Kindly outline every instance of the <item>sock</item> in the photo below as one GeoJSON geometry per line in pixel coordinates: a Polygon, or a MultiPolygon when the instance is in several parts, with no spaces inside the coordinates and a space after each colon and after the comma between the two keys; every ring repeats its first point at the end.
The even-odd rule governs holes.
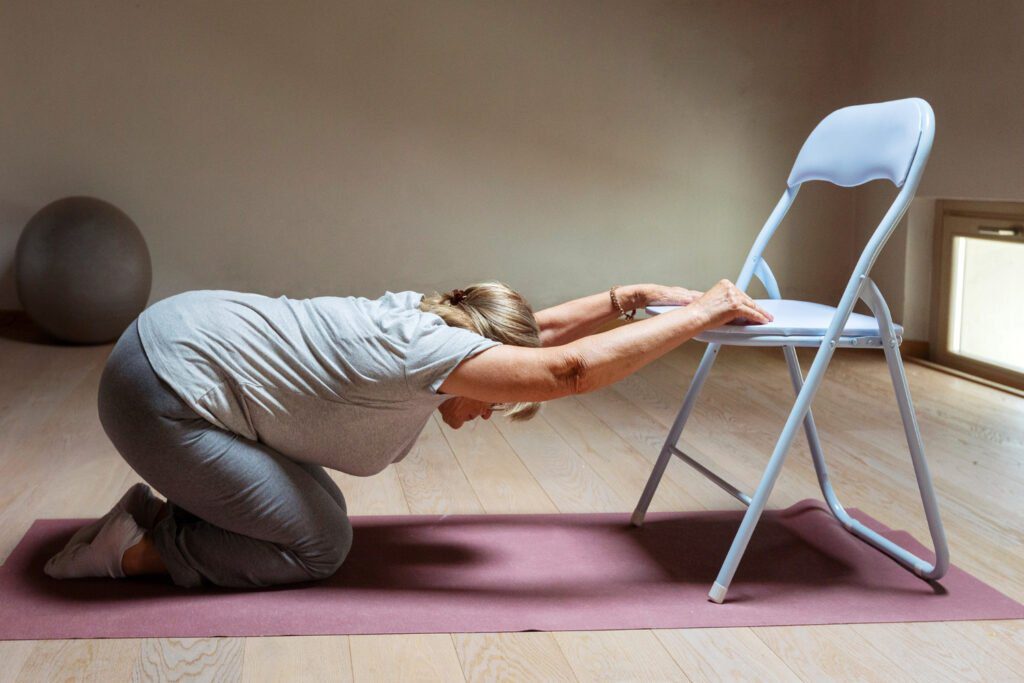
{"type": "Polygon", "coordinates": [[[144,535],[144,531],[136,522],[132,515],[124,511],[111,512],[92,541],[87,543],[70,544],[48,561],[44,568],[45,573],[53,578],[62,579],[90,577],[104,577],[121,578],[125,576],[122,566],[122,561],[125,551],[139,542],[144,535]]]}
{"type": "Polygon", "coordinates": [[[83,543],[88,544],[94,539],[99,531],[111,516],[119,512],[127,512],[133,517],[138,525],[144,529],[151,529],[163,503],[160,499],[153,495],[149,486],[141,482],[131,486],[116,505],[105,515],[99,519],[79,529],[65,547],[69,547],[83,543]]]}
{"type": "Polygon", "coordinates": [[[118,504],[124,510],[132,515],[138,525],[144,529],[149,530],[154,526],[155,520],[165,502],[153,494],[149,486],[141,482],[134,485],[127,491],[118,504]]]}

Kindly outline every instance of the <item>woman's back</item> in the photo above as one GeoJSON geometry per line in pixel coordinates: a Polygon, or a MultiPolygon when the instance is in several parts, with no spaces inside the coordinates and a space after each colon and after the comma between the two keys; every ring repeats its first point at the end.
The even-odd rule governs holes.
{"type": "Polygon", "coordinates": [[[357,297],[279,298],[220,290],[207,290],[182,293],[154,304],[139,317],[139,333],[153,370],[187,403],[206,420],[248,439],[260,441],[296,459],[363,476],[373,474],[407,454],[432,411],[447,397],[435,393],[447,374],[465,358],[498,343],[474,333],[446,325],[439,317],[418,310],[422,295],[415,292],[387,293],[376,300],[357,297]]]}

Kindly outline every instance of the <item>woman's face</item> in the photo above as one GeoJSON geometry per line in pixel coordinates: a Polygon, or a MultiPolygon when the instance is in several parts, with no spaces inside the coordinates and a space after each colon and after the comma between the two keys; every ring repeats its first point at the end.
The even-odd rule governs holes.
{"type": "Polygon", "coordinates": [[[458,429],[465,423],[479,417],[488,420],[492,413],[493,404],[462,397],[454,397],[447,400],[439,406],[439,410],[445,423],[454,429],[458,429]]]}

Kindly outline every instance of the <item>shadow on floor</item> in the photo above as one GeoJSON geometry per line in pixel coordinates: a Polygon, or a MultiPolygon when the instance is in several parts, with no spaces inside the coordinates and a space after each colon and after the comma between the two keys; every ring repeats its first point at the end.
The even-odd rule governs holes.
{"type": "Polygon", "coordinates": [[[62,341],[52,336],[34,324],[24,311],[13,311],[5,310],[0,312],[0,338],[22,343],[58,347],[75,347],[79,345],[62,341]]]}
{"type": "MultiPolygon", "coordinates": [[[[355,543],[340,571],[327,581],[276,588],[272,591],[376,591],[485,597],[500,603],[542,599],[571,601],[640,591],[661,595],[679,590],[704,592],[714,579],[742,517],[738,511],[721,512],[654,514],[640,530],[629,525],[626,514],[570,515],[509,515],[426,517],[354,518],[355,543]]],[[[768,512],[759,525],[735,579],[737,583],[759,586],[759,593],[786,593],[843,586],[866,592],[919,593],[923,583],[911,578],[908,589],[876,580],[878,553],[850,535],[819,504],[807,502],[786,510],[768,512]]],[[[191,593],[156,579],[56,581],[45,576],[41,569],[47,558],[61,547],[75,528],[66,525],[61,532],[36,537],[19,581],[34,593],[75,601],[98,602],[167,597],[191,593]]],[[[238,593],[227,589],[203,588],[198,593],[238,593]]],[[[933,584],[934,593],[944,592],[941,586],[933,584]]],[[[744,601],[742,591],[732,601],[744,601]]]]}

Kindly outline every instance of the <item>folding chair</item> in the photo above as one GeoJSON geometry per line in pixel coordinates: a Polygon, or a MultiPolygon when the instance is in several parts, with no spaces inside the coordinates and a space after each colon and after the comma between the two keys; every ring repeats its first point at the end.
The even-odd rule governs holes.
{"type": "MultiPolygon", "coordinates": [[[[675,455],[747,506],[746,513],[708,597],[721,604],[775,483],[797,430],[803,425],[822,494],[836,520],[851,533],[886,554],[925,580],[937,580],[947,572],[949,561],[948,549],[899,350],[903,329],[894,323],[882,294],[868,275],[882,248],[911,203],[928,159],[934,137],[934,116],[928,102],[915,98],[882,103],[847,107],[831,113],[814,129],[799,153],[782,196],[752,246],[736,283],[744,291],[755,276],[763,283],[770,299],[758,303],[774,314],[774,322],[765,325],[725,326],[699,334],[696,339],[708,345],[632,517],[632,524],[640,526],[670,458],[675,455]],[[889,369],[935,553],[935,561],[932,565],[860,523],[846,512],[833,491],[810,406],[836,348],[883,348],[889,369]],[[681,450],[677,442],[722,345],[782,347],[796,399],[753,496],[747,495],[681,450]],[[860,256],[837,307],[782,299],[779,286],[763,255],[764,249],[790,208],[803,182],[819,180],[848,188],[878,179],[887,179],[901,189],[860,256]],[[805,382],[795,350],[797,346],[818,348],[805,382]],[[858,299],[864,300],[874,317],[852,312],[858,299]]],[[[647,313],[658,314],[673,310],[673,306],[651,306],[647,313]]]]}

